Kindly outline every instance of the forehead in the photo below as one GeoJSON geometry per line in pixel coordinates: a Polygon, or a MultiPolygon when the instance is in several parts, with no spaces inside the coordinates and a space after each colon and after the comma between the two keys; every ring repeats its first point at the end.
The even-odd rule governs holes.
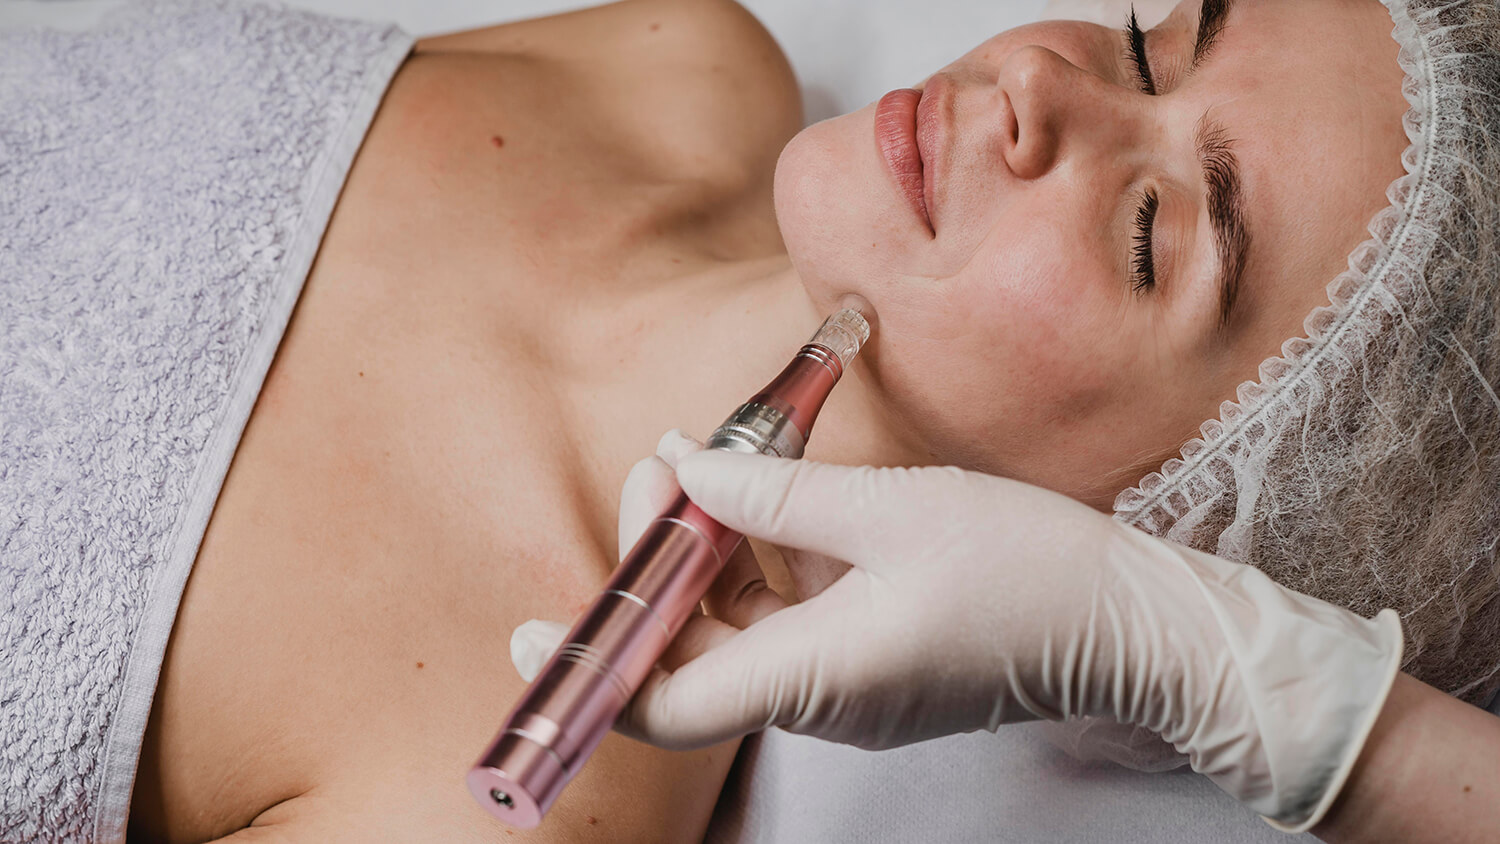
{"type": "MultiPolygon", "coordinates": [[[[1323,303],[1322,290],[1344,264],[1348,254],[1365,236],[1365,225],[1384,204],[1384,189],[1403,172],[1399,156],[1407,142],[1399,120],[1405,106],[1390,19],[1375,0],[1240,0],[1233,7],[1224,31],[1198,71],[1184,78],[1175,94],[1189,112],[1210,114],[1226,128],[1241,164],[1247,224],[1254,243],[1242,292],[1243,312],[1251,322],[1296,325],[1311,308],[1323,303]]],[[[1188,40],[1181,54],[1189,53],[1197,22],[1197,3],[1183,3],[1159,29],[1165,41],[1188,40]]]]}

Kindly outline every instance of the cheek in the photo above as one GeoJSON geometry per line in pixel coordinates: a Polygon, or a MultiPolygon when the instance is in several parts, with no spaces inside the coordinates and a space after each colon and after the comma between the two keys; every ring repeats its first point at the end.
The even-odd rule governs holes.
{"type": "Polygon", "coordinates": [[[815,302],[829,306],[847,292],[863,294],[883,315],[885,293],[911,278],[917,255],[930,241],[914,226],[910,210],[901,203],[874,143],[872,107],[819,123],[800,132],[781,153],[775,173],[774,192],[776,216],[789,257],[815,302]]]}
{"type": "Polygon", "coordinates": [[[1128,302],[1106,256],[1079,246],[1090,241],[1078,203],[1089,199],[1052,189],[1045,194],[1014,194],[968,218],[964,229],[935,244],[924,235],[917,239],[875,149],[869,114],[857,113],[808,127],[784,149],[776,171],[776,211],[790,258],[815,303],[830,309],[844,292],[859,292],[874,304],[882,326],[860,363],[888,408],[921,447],[936,459],[1040,480],[1043,466],[1079,443],[1079,432],[1105,412],[1119,383],[1121,353],[1131,341],[1125,320],[1128,302]]]}
{"type": "Polygon", "coordinates": [[[830,164],[836,158],[838,133],[830,130],[830,120],[802,130],[781,152],[774,175],[774,198],[776,217],[788,250],[799,267],[804,264],[814,267],[825,266],[834,249],[829,240],[844,226],[841,222],[852,214],[847,195],[838,190],[840,172],[830,164]]]}
{"type": "Polygon", "coordinates": [[[1005,239],[1005,249],[991,245],[957,275],[924,290],[907,290],[908,300],[887,319],[877,370],[880,383],[902,417],[940,459],[1025,477],[1038,477],[1029,461],[1048,462],[1058,449],[1071,447],[1079,431],[1109,406],[1123,369],[1116,364],[1130,340],[1118,296],[1111,296],[1098,262],[1060,247],[1058,228],[1039,223],[1039,227],[1005,239]]]}
{"type": "Polygon", "coordinates": [[[1015,207],[958,274],[942,283],[948,291],[946,331],[973,346],[973,356],[988,358],[1018,381],[1034,376],[1047,378],[1066,373],[1067,383],[1053,386],[1061,392],[1093,389],[1099,378],[1097,372],[1100,355],[1125,339],[1128,300],[1119,293],[1104,259],[1079,246],[1088,240],[1072,228],[1054,203],[1053,208],[1015,207]]]}
{"type": "Polygon", "coordinates": [[[1110,387],[1111,361],[1121,356],[1127,328],[1115,297],[1100,296],[1100,268],[1056,244],[1056,248],[1033,249],[1034,243],[1009,251],[985,273],[992,281],[982,289],[972,287],[962,309],[974,319],[974,333],[987,332],[990,367],[1005,374],[1007,384],[1028,407],[1024,418],[1055,425],[1059,416],[1083,417],[1095,410],[1110,387]]]}

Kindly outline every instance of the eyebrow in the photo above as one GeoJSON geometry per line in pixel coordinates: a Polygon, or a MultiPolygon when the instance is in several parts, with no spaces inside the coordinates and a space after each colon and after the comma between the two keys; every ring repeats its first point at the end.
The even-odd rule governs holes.
{"type": "MultiPolygon", "coordinates": [[[[1195,129],[1195,142],[1208,194],[1208,210],[1214,230],[1218,256],[1219,324],[1221,330],[1229,325],[1241,285],[1250,245],[1250,238],[1245,222],[1243,193],[1238,160],[1233,151],[1233,143],[1222,124],[1213,121],[1206,112],[1195,129]]],[[[1198,28],[1189,72],[1196,71],[1209,55],[1223,33],[1233,0],[1203,0],[1200,10],[1198,28]]]]}
{"type": "Polygon", "coordinates": [[[1224,127],[1205,114],[1195,130],[1195,141],[1208,194],[1208,213],[1214,230],[1218,256],[1219,324],[1221,329],[1228,326],[1241,285],[1250,244],[1250,237],[1244,221],[1244,202],[1238,161],[1224,127]]]}
{"type": "Polygon", "coordinates": [[[1211,51],[1222,33],[1233,0],[1203,0],[1200,10],[1198,31],[1195,40],[1191,68],[1196,69],[1211,51]]]}

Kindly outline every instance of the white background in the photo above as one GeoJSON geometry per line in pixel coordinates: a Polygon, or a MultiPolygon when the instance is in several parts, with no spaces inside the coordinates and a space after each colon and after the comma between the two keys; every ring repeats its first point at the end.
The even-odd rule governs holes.
{"type": "MultiPolygon", "coordinates": [[[[995,33],[1036,19],[1047,5],[1046,0],[741,0],[770,30],[787,53],[802,84],[809,121],[858,109],[892,89],[916,83],[995,33]]],[[[422,36],[596,5],[581,0],[290,0],[290,5],[334,15],[394,21],[414,35],[422,36]]],[[[122,0],[0,0],[0,25],[43,24],[73,28],[90,25],[122,0]]],[[[1059,0],[1063,5],[1096,7],[1101,0],[1059,0]]],[[[1115,6],[1119,0],[1103,0],[1115,6]]]]}

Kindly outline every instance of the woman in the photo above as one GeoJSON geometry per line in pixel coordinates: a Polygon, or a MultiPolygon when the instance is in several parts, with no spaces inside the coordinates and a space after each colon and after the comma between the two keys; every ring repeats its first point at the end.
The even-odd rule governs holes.
{"type": "MultiPolygon", "coordinates": [[[[1484,841],[1499,824],[1492,760],[1500,744],[1500,720],[1441,692],[1483,700],[1494,682],[1497,437],[1497,278],[1494,127],[1500,122],[1500,58],[1492,4],[1390,3],[1408,100],[1406,167],[1365,242],[1295,338],[1163,470],[1117,498],[1114,523],[1054,494],[975,472],[834,467],[705,452],[680,437],[664,437],[659,451],[697,504],[732,528],[791,549],[794,572],[821,555],[850,561],[856,568],[794,608],[760,589],[753,566],[735,566],[720,583],[719,620],[697,618],[681,638],[707,651],[671,675],[659,671],[635,698],[620,727],[664,746],[689,747],[773,726],[867,747],[886,747],[1028,719],[1098,715],[1157,731],[1219,787],[1281,828],[1339,841],[1484,841]],[[1272,583],[1266,574],[1340,604],[1383,609],[1373,621],[1272,583]],[[1159,543],[1128,524],[1197,548],[1159,543]],[[1207,549],[1254,568],[1200,553],[1207,549]]],[[[820,821],[793,807],[776,774],[818,769],[817,813],[843,819],[837,837],[883,837],[913,816],[923,834],[946,840],[995,829],[1022,840],[1260,840],[1251,829],[1223,829],[1206,793],[1184,806],[1169,788],[1109,793],[1095,769],[1056,776],[1057,761],[1034,753],[1012,765],[1003,750],[1029,750],[1006,730],[904,747],[864,789],[842,789],[836,760],[856,763],[846,783],[874,773],[856,754],[766,730],[754,768],[748,840],[775,840],[773,829],[804,831],[820,821]],[[1019,781],[947,774],[976,746],[1019,781]],[[1015,793],[1043,803],[1043,808],[980,809],[1015,793]],[[1152,814],[1145,824],[1107,804],[1120,799],[1152,814]],[[954,808],[970,823],[948,822],[954,808]]],[[[675,493],[671,469],[655,458],[639,464],[627,485],[621,535],[640,530],[644,503],[675,493]]],[[[517,664],[529,673],[543,652],[520,635],[517,664]]],[[[1083,742],[1112,755],[1133,749],[1085,732],[1083,742]]],[[[542,625],[517,631],[551,639],[542,625]]]]}
{"type": "MultiPolygon", "coordinates": [[[[772,40],[734,3],[633,0],[599,9],[421,41],[394,78],[355,162],[214,509],[173,625],[131,802],[131,835],[162,840],[478,839],[499,833],[462,790],[461,775],[524,685],[504,662],[507,633],[527,617],[567,618],[592,596],[616,557],[616,493],[630,466],[670,424],[704,433],[769,375],[846,292],[864,294],[879,315],[878,337],[826,410],[808,456],[831,462],[901,465],[950,462],[1047,486],[1099,508],[1169,456],[1314,309],[1402,165],[1401,78],[1386,12],[1372,0],[1183,5],[1150,37],[1065,22],[995,36],[912,92],[796,134],[800,112],[794,81],[772,40]]],[[[736,744],[671,754],[611,736],[557,805],[535,840],[695,840],[701,837],[736,744]]]]}

